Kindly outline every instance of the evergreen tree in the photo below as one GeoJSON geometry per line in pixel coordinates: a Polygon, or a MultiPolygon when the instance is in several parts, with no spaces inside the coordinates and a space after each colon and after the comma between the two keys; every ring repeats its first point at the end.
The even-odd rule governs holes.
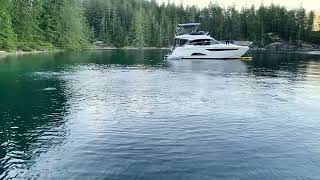
{"type": "Polygon", "coordinates": [[[219,40],[231,39],[250,40],[259,45],[263,46],[273,41],[270,36],[296,44],[305,41],[319,42],[318,37],[312,33],[312,27],[314,15],[313,12],[308,13],[303,7],[292,10],[276,5],[245,8],[239,11],[233,6],[225,8],[216,3],[210,3],[208,7],[200,9],[196,6],[189,6],[185,7],[181,4],[177,5],[170,3],[159,5],[156,0],[0,0],[0,49],[13,50],[17,48],[25,50],[29,50],[42,48],[48,46],[54,46],[59,48],[74,49],[85,47],[96,41],[103,41],[106,46],[136,46],[140,47],[147,46],[167,47],[172,45],[176,25],[180,23],[195,22],[199,22],[203,25],[199,28],[208,31],[211,35],[219,40]]]}
{"type": "Polygon", "coordinates": [[[41,16],[44,20],[41,24],[41,28],[43,29],[46,41],[52,44],[57,47],[69,49],[74,49],[79,48],[85,45],[89,40],[89,32],[87,28],[85,18],[83,13],[83,9],[81,1],[73,0],[49,0],[45,3],[44,8],[45,13],[41,16]]]}
{"type": "Polygon", "coordinates": [[[307,26],[306,31],[305,38],[307,41],[312,40],[310,39],[313,27],[314,22],[315,14],[312,10],[308,15],[307,26]]]}
{"type": "Polygon", "coordinates": [[[16,35],[13,30],[12,25],[11,19],[11,15],[9,11],[11,9],[10,2],[11,1],[4,0],[0,0],[0,5],[1,3],[0,10],[0,49],[7,50],[11,50],[16,48],[16,35]]]}
{"type": "Polygon", "coordinates": [[[16,34],[17,34],[18,48],[29,50],[29,48],[33,49],[37,48],[37,44],[41,43],[42,37],[42,31],[39,27],[40,14],[42,10],[42,1],[40,0],[27,1],[25,0],[11,0],[14,5],[12,9],[13,17],[13,28],[16,34]]]}
{"type": "Polygon", "coordinates": [[[132,26],[133,36],[133,43],[135,46],[142,47],[146,46],[147,40],[147,36],[148,30],[146,24],[146,12],[140,6],[140,10],[135,12],[134,17],[132,22],[133,22],[132,26]]]}

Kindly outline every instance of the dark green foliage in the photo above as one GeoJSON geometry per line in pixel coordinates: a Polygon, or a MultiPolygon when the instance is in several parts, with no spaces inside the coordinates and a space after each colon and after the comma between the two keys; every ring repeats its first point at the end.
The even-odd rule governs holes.
{"type": "Polygon", "coordinates": [[[320,31],[316,32],[311,32],[310,35],[310,42],[318,44],[320,44],[320,31]]]}
{"type": "Polygon", "coordinates": [[[17,36],[18,43],[18,47],[20,48],[24,45],[34,43],[32,42],[38,43],[36,42],[40,41],[41,36],[41,32],[40,28],[38,28],[39,19],[39,15],[41,11],[41,4],[40,0],[29,1],[25,0],[13,0],[12,3],[12,21],[14,30],[17,36]]]}
{"type": "Polygon", "coordinates": [[[301,8],[293,10],[287,10],[286,8],[273,4],[269,7],[263,6],[256,8],[253,6],[250,8],[243,8],[240,12],[233,7],[224,8],[216,4],[210,4],[207,8],[200,9],[195,6],[184,7],[180,5],[164,4],[159,5],[155,0],[148,1],[142,0],[85,0],[85,4],[86,16],[91,27],[94,27],[94,36],[92,40],[104,41],[106,45],[127,46],[125,45],[142,46],[155,46],[162,47],[171,45],[174,34],[175,27],[178,23],[193,22],[202,22],[202,30],[207,30],[214,37],[218,39],[229,39],[250,40],[261,46],[263,46],[273,40],[270,36],[278,37],[279,41],[289,41],[294,44],[303,41],[311,41],[313,14],[311,11],[308,15],[305,9],[301,8]]]}
{"type": "Polygon", "coordinates": [[[0,51],[1,49],[6,50],[10,50],[15,49],[16,45],[16,35],[13,30],[12,26],[10,10],[10,6],[11,4],[6,0],[0,0],[0,42],[0,51]]]}
{"type": "Polygon", "coordinates": [[[0,0],[0,50],[15,50],[16,48],[24,50],[37,49],[41,50],[50,49],[54,47],[65,49],[77,49],[85,47],[97,41],[103,41],[105,46],[133,46],[142,47],[146,46],[163,47],[171,46],[175,28],[178,23],[195,22],[203,23],[201,29],[209,31],[210,35],[219,40],[228,39],[250,40],[261,46],[273,41],[288,41],[293,44],[298,44],[304,41],[315,42],[319,43],[319,37],[317,33],[312,32],[312,28],[314,13],[312,12],[307,13],[305,9],[298,8],[292,11],[277,5],[243,8],[240,12],[234,7],[223,8],[217,4],[212,4],[202,9],[195,6],[183,7],[182,5],[166,4],[158,4],[156,0],[34,0],[0,0]]]}
{"type": "Polygon", "coordinates": [[[68,49],[77,49],[88,45],[88,30],[86,24],[86,19],[84,15],[83,0],[11,0],[0,0],[0,49],[9,50],[14,50],[17,48],[24,51],[37,50],[48,50],[53,49],[54,46],[59,48],[68,49]]]}

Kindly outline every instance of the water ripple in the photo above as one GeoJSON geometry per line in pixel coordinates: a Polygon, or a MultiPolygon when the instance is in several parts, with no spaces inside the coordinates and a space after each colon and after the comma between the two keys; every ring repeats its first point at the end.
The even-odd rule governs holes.
{"type": "Polygon", "coordinates": [[[320,66],[319,61],[309,60],[305,57],[290,57],[294,55],[273,55],[271,60],[267,55],[256,54],[253,62],[230,61],[186,61],[164,62],[159,59],[161,52],[145,52],[144,61],[136,60],[141,56],[135,52],[121,52],[128,55],[127,63],[120,63],[111,59],[102,60],[106,57],[113,57],[109,54],[93,56],[88,52],[74,58],[84,57],[82,61],[61,62],[57,60],[65,56],[58,55],[56,64],[34,69],[7,75],[19,79],[15,81],[1,81],[9,88],[1,89],[0,116],[1,120],[0,133],[0,179],[186,179],[317,179],[320,165],[320,143],[319,108],[320,66]]]}

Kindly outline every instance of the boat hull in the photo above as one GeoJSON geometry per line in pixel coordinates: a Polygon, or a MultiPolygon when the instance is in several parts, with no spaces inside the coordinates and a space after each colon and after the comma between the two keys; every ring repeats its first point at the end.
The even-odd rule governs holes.
{"type": "Polygon", "coordinates": [[[249,49],[249,47],[245,46],[231,45],[217,44],[219,45],[197,46],[193,46],[187,45],[182,47],[178,47],[173,50],[172,54],[167,57],[168,60],[179,59],[240,59],[249,49]]]}

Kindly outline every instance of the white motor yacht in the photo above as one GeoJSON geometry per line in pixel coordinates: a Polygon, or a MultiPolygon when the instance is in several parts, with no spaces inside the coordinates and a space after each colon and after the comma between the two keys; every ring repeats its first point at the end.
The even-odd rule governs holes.
{"type": "Polygon", "coordinates": [[[248,46],[237,45],[229,42],[222,43],[216,40],[206,33],[202,31],[197,31],[201,23],[189,23],[187,24],[179,24],[177,30],[176,28],[176,33],[173,48],[171,54],[167,56],[167,60],[178,59],[239,59],[249,50],[248,46]]]}

